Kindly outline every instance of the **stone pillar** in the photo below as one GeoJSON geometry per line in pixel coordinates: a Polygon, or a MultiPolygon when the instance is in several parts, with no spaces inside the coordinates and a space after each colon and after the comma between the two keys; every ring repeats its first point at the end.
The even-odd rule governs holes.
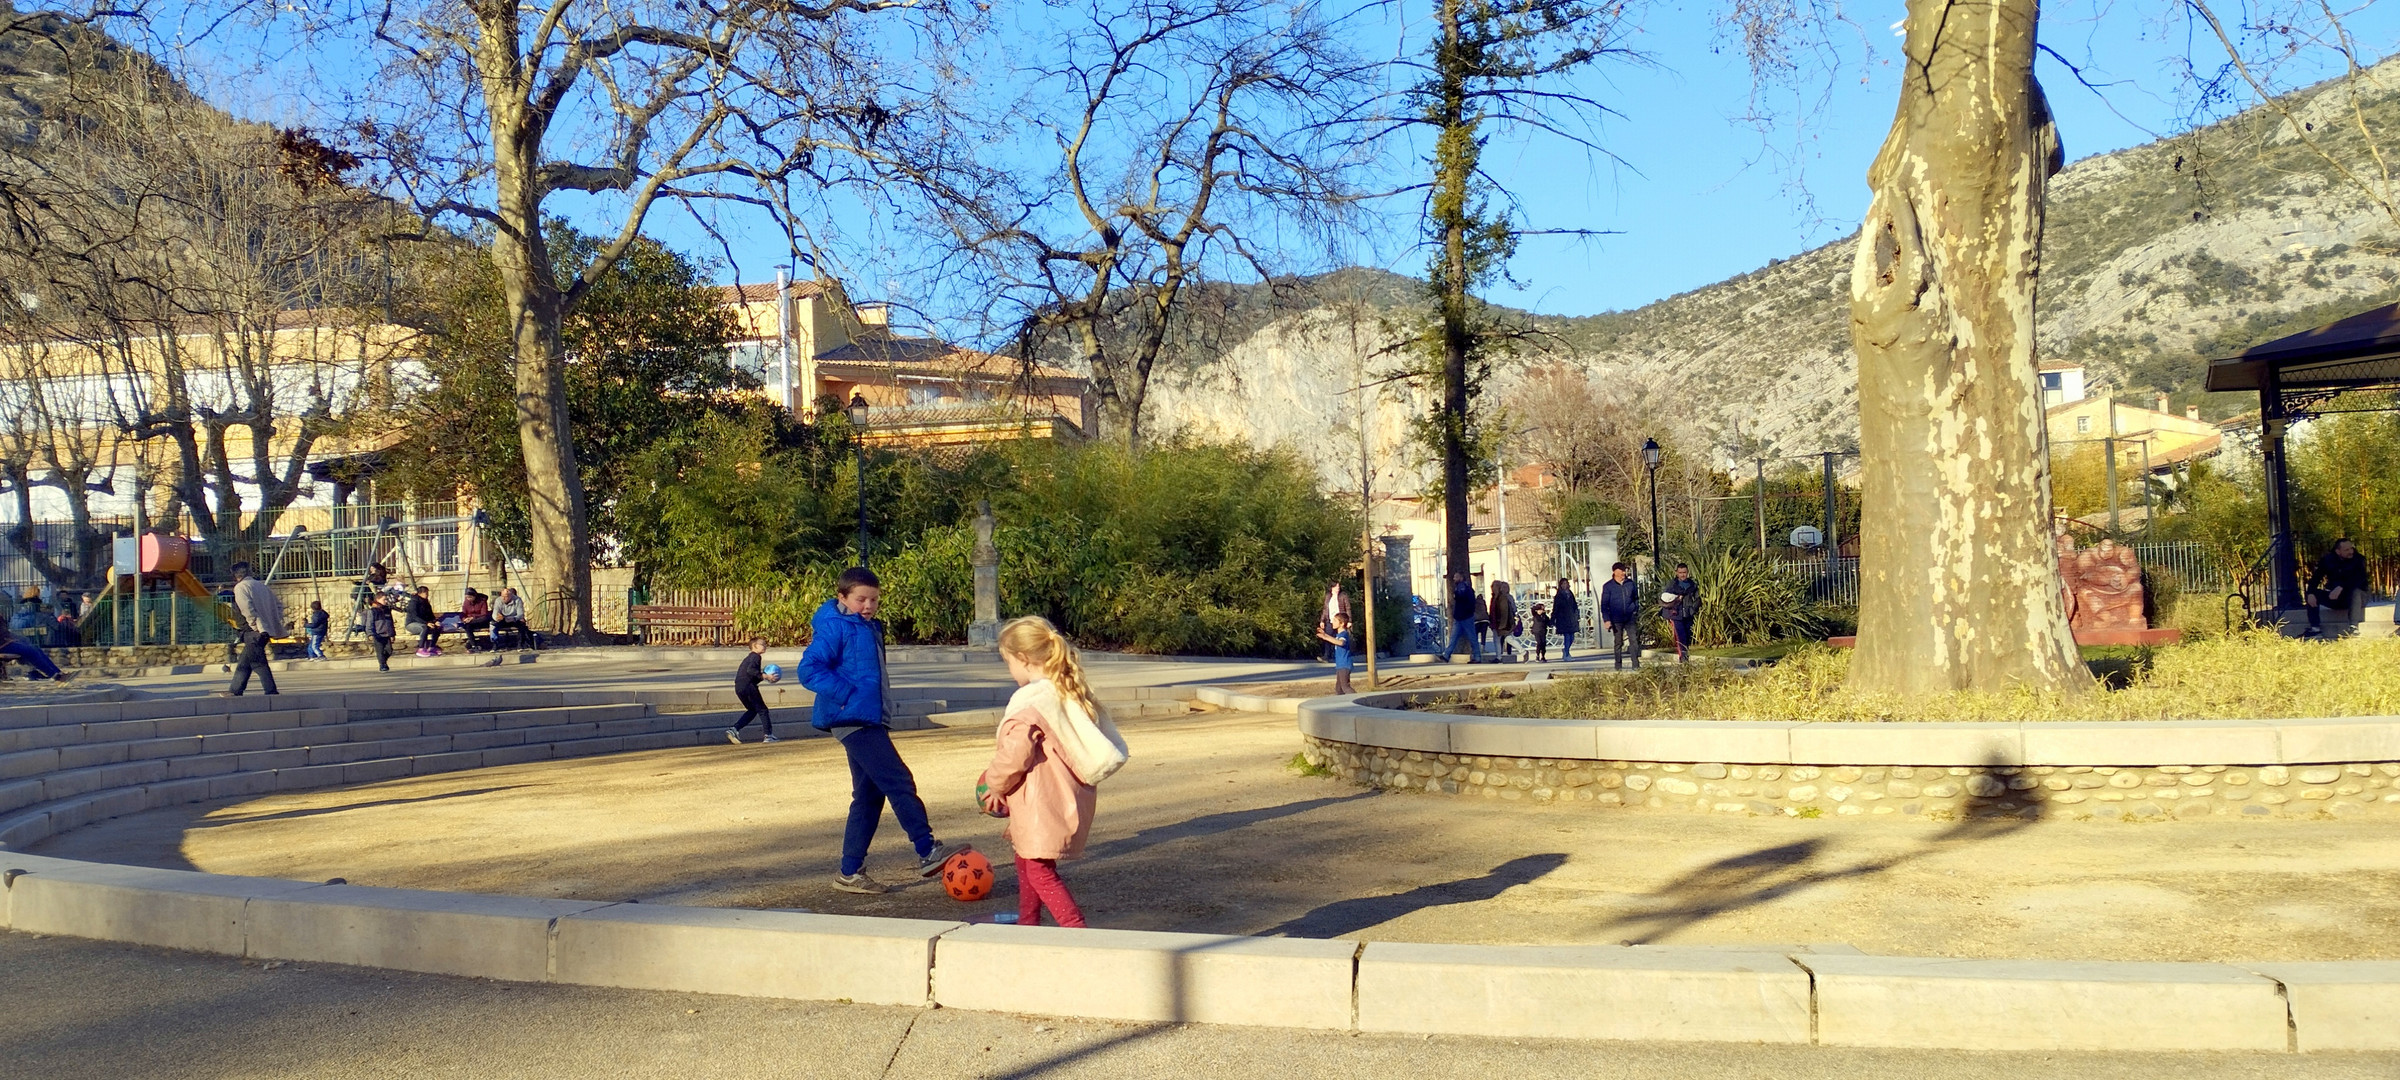
{"type": "Polygon", "coordinates": [[[1587,584],[1596,589],[1596,583],[1608,577],[1611,565],[1619,560],[1619,536],[1622,526],[1614,525],[1587,526],[1588,561],[1587,565],[1590,581],[1582,584],[1587,584]]]}
{"type": "Polygon", "coordinates": [[[968,644],[972,647],[997,647],[999,631],[997,577],[998,554],[993,538],[995,522],[987,499],[978,503],[978,513],[975,520],[976,542],[971,558],[974,592],[974,618],[968,630],[968,644]]]}
{"type": "Polygon", "coordinates": [[[1405,535],[1387,535],[1379,538],[1384,548],[1384,563],[1383,586],[1389,594],[1404,600],[1413,594],[1413,570],[1411,556],[1412,537],[1405,535]]]}

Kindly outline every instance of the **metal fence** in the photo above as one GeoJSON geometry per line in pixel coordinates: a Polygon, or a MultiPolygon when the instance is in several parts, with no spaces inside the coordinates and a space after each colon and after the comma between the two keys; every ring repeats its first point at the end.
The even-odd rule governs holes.
{"type": "MultiPolygon", "coordinates": [[[[462,519],[456,501],[288,508],[269,524],[253,516],[216,546],[194,545],[191,572],[205,582],[223,581],[234,561],[250,561],[262,575],[278,581],[362,577],[370,564],[382,562],[402,577],[462,570],[467,561],[496,554],[472,523],[462,519]]],[[[95,541],[88,549],[78,546],[71,522],[0,523],[0,588],[15,593],[50,582],[37,568],[35,555],[45,558],[67,580],[104,582],[112,557],[110,539],[133,532],[129,517],[93,518],[95,541]],[[26,543],[21,549],[14,539],[21,529],[26,543]]]]}
{"type": "MultiPolygon", "coordinates": [[[[2236,577],[2199,543],[2186,541],[2135,544],[2131,546],[2146,573],[2169,575],[2184,592],[2232,592],[2236,577]]],[[[1783,568],[1806,585],[1811,602],[1840,607],[1854,607],[1858,604],[1860,561],[1859,557],[1820,558],[1783,561],[1783,568]]]]}

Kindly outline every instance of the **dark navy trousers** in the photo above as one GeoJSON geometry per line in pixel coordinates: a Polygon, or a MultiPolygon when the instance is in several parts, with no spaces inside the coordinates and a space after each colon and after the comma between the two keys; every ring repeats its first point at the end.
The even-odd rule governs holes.
{"type": "Polygon", "coordinates": [[[859,874],[887,802],[921,858],[937,846],[925,807],[917,792],[913,774],[899,755],[886,729],[878,725],[850,729],[841,740],[850,766],[852,793],[840,867],[843,876],[859,874]]]}

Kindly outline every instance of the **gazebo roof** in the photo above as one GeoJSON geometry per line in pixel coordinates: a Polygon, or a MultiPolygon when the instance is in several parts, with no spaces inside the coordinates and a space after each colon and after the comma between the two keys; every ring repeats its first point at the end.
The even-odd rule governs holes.
{"type": "Polygon", "coordinates": [[[2264,388],[2270,369],[2280,385],[2288,389],[2342,389],[2400,384],[2400,303],[2381,307],[2307,331],[2266,342],[2229,357],[2210,361],[2205,386],[2209,391],[2256,391],[2264,388]]]}

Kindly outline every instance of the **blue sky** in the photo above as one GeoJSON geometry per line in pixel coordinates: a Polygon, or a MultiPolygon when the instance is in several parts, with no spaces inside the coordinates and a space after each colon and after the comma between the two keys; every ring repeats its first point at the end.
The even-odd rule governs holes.
{"type": "MultiPolygon", "coordinates": [[[[1576,77],[1577,88],[1615,110],[1596,133],[1618,160],[1599,159],[1556,138],[1496,137],[1486,151],[1487,168],[1508,183],[1531,227],[1607,231],[1597,238],[1528,237],[1510,267],[1514,283],[1490,291],[1495,301],[1551,314],[1574,315],[1626,309],[1714,282],[1837,238],[1852,229],[1868,198],[1863,174],[1894,112],[1899,2],[1885,1],[1848,8],[1809,90],[1762,99],[1772,108],[1764,126],[1743,122],[1755,93],[1749,70],[1715,25],[1723,4],[1662,4],[1644,9],[1630,45],[1647,55],[1648,63],[1602,62],[1576,77]]],[[[2041,40],[2106,91],[2087,90],[2057,58],[2042,56],[2039,68],[2071,160],[2140,143],[2178,129],[2193,112],[2185,62],[2211,69],[2224,60],[2213,38],[2195,37],[2178,0],[2067,0],[2046,5],[2041,40]]],[[[854,212],[835,211],[818,233],[861,299],[939,289],[904,279],[908,244],[854,212]]],[[[306,114],[307,84],[366,76],[368,68],[315,63],[298,51],[210,91],[226,105],[261,119],[325,121],[306,114]]],[[[732,208],[720,217],[720,231],[735,241],[722,279],[765,280],[785,257],[781,232],[732,208]]],[[[1351,22],[1369,56],[1419,51],[1425,0],[1394,0],[1351,22]]],[[[1411,198],[1388,202],[1382,240],[1360,242],[1351,260],[1415,275],[1425,256],[1406,244],[1419,203],[1411,198]]],[[[1030,43],[1061,10],[1021,0],[969,69],[1001,72],[1009,59],[1036,51],[1030,43]]],[[[2400,39],[2400,5],[2367,2],[2346,17],[2361,54],[2384,57],[2400,39]]],[[[652,215],[648,231],[677,248],[723,262],[725,249],[680,210],[663,208],[652,215]]],[[[2333,73],[2320,49],[2275,72],[2279,85],[2294,86],[2333,73]]],[[[563,196],[552,207],[587,226],[606,228],[609,199],[578,209],[574,196],[563,196]]],[[[2228,0],[2218,0],[2227,19],[2247,22],[2275,16],[2228,0]]],[[[1404,162],[1419,156],[1403,145],[1392,155],[1404,162]]]]}
{"type": "MultiPolygon", "coordinates": [[[[1508,182],[1532,227],[1605,230],[1612,236],[1526,238],[1510,267],[1515,284],[1491,290],[1491,299],[1545,313],[1575,315],[1627,309],[1724,279],[1837,238],[1854,228],[1868,198],[1863,175],[1889,124],[1896,101],[1894,70],[1902,5],[1886,2],[1845,9],[1852,26],[1835,36],[1843,45],[1808,90],[1762,98],[1771,108],[1766,125],[1744,122],[1755,93],[1747,65],[1716,27],[1717,4],[1651,7],[1632,42],[1650,62],[1599,64],[1577,78],[1579,88],[1614,109],[1597,134],[1619,161],[1603,160],[1554,138],[1495,139],[1485,157],[1492,172],[1508,182]]],[[[2088,89],[2056,57],[2042,56],[2040,72],[2071,160],[2138,144],[2179,129],[2193,112],[2184,59],[2206,70],[2224,62],[2214,39],[2194,37],[2177,4],[2080,0],[2046,5],[2042,41],[2103,90],[2088,89]]],[[[2381,58],[2400,40],[2400,4],[2351,12],[2347,21],[2364,55],[2381,58]]],[[[1380,37],[1369,46],[1388,55],[1403,34],[1415,40],[1423,4],[1395,8],[1396,18],[1361,29],[1380,37]]],[[[1357,261],[1416,275],[1424,254],[1388,240],[1379,250],[1358,250],[1357,261]]],[[[2320,53],[2294,62],[2277,74],[2284,86],[2332,74],[2320,53]]],[[[654,231],[673,242],[699,249],[698,232],[669,213],[654,231]]],[[[754,256],[737,248],[745,279],[758,280],[779,257],[770,245],[754,256]]],[[[1395,200],[1392,233],[1404,239],[1416,202],[1395,200]]]]}

